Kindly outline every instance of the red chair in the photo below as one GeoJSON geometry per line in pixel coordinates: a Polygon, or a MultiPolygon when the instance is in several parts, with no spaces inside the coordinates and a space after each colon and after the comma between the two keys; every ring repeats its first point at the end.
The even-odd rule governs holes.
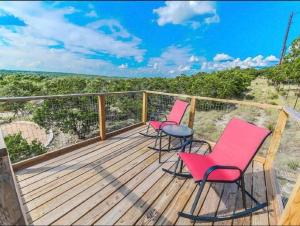
{"type": "Polygon", "coordinates": [[[218,141],[213,148],[209,147],[209,153],[203,155],[194,153],[190,153],[193,142],[208,143],[204,141],[198,140],[191,140],[186,142],[181,152],[178,154],[179,156],[174,172],[164,169],[163,170],[176,176],[180,176],[194,179],[199,186],[199,189],[191,209],[190,213],[178,212],[179,216],[191,219],[197,221],[208,221],[212,222],[217,221],[232,219],[245,216],[254,212],[267,206],[267,203],[259,203],[250,193],[245,190],[244,175],[245,171],[264,142],[267,137],[272,133],[268,130],[257,126],[237,118],[233,118],[226,127],[218,141]],[[245,210],[239,212],[235,212],[228,216],[201,216],[193,215],[206,182],[233,183],[237,183],[238,187],[241,188],[242,194],[243,206],[245,210]],[[251,200],[253,200],[256,205],[253,207],[247,209],[245,195],[249,196],[251,200]],[[182,169],[183,163],[190,173],[183,173],[182,169]],[[184,152],[187,145],[190,145],[189,153],[184,152]],[[176,172],[180,161],[181,165],[178,173],[176,172]]]}
{"type": "Polygon", "coordinates": [[[149,121],[146,133],[139,133],[145,136],[157,138],[156,139],[154,147],[155,148],[152,147],[150,148],[157,150],[156,146],[159,137],[162,136],[161,131],[162,127],[166,125],[173,124],[179,125],[180,124],[189,104],[189,103],[186,102],[181,100],[176,100],[170,112],[166,117],[165,115],[166,120],[164,121],[157,121],[153,120],[149,121]],[[155,130],[156,134],[157,135],[151,135],[149,134],[149,130],[150,126],[155,130]]]}

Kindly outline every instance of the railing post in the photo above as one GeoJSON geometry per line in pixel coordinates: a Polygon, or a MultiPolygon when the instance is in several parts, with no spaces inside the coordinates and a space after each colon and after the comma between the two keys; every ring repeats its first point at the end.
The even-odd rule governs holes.
{"type": "Polygon", "coordinates": [[[270,224],[277,224],[279,219],[280,211],[281,208],[282,210],[281,204],[277,197],[277,193],[278,193],[275,182],[275,177],[274,172],[272,169],[273,162],[280,145],[280,143],[285,126],[288,118],[288,114],[282,109],[279,113],[276,126],[271,139],[268,151],[266,156],[266,160],[264,164],[265,177],[267,192],[268,190],[267,194],[269,202],[269,210],[273,209],[274,210],[270,213],[275,217],[273,219],[272,217],[269,219],[275,222],[270,222],[270,224]]]}
{"type": "Polygon", "coordinates": [[[0,205],[1,209],[0,214],[0,225],[28,225],[22,201],[19,190],[12,167],[10,159],[6,147],[2,133],[0,132],[0,205]]]}
{"type": "Polygon", "coordinates": [[[144,91],[143,94],[143,99],[142,114],[142,123],[146,124],[147,120],[148,116],[147,118],[148,108],[148,93],[144,91]]]}
{"type": "Polygon", "coordinates": [[[98,97],[99,116],[99,124],[100,138],[101,140],[105,140],[106,138],[106,123],[105,100],[105,95],[101,95],[99,96],[98,97]]]}
{"type": "Polygon", "coordinates": [[[193,128],[195,115],[196,103],[196,98],[193,96],[191,99],[190,105],[189,120],[188,124],[189,128],[193,128]]]}
{"type": "Polygon", "coordinates": [[[283,109],[281,110],[280,110],[276,126],[272,136],[267,154],[266,159],[266,161],[264,167],[265,171],[270,170],[272,166],[273,161],[278,150],[280,145],[280,143],[285,126],[287,121],[288,115],[283,109]]]}

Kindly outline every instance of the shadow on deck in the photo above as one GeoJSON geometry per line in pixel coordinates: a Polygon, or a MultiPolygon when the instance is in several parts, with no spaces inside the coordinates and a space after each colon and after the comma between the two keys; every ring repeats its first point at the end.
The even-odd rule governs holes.
{"type": "MultiPolygon", "coordinates": [[[[196,185],[192,179],[187,180],[176,178],[164,173],[161,168],[173,168],[176,158],[175,152],[165,153],[162,158],[167,161],[163,164],[158,164],[158,154],[154,151],[146,148],[154,143],[153,139],[144,137],[138,134],[146,128],[143,126],[100,142],[95,143],[30,167],[17,171],[16,175],[29,223],[35,225],[68,225],[72,224],[79,225],[89,225],[93,224],[102,225],[130,225],[134,224],[143,225],[157,224],[174,225],[191,225],[191,221],[184,218],[178,218],[177,211],[189,212],[196,192],[196,185]]],[[[229,214],[242,208],[241,193],[235,184],[207,184],[201,199],[204,203],[200,201],[196,211],[200,214],[216,215],[216,213],[223,214],[229,214]]],[[[263,167],[261,163],[254,161],[249,167],[246,173],[246,188],[260,201],[266,201],[267,195],[263,167]]],[[[269,225],[271,213],[266,209],[250,216],[230,221],[215,222],[215,225],[221,224],[252,225],[269,225]]],[[[251,207],[251,201],[247,199],[247,205],[251,207]]],[[[167,139],[162,143],[166,145],[167,139]]]]}

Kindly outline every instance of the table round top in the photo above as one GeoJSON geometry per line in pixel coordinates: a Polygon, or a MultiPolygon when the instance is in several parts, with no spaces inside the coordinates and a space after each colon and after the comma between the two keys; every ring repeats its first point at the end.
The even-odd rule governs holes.
{"type": "Polygon", "coordinates": [[[176,137],[189,137],[193,135],[193,130],[187,126],[181,125],[166,125],[162,127],[162,131],[168,135],[176,137]]]}

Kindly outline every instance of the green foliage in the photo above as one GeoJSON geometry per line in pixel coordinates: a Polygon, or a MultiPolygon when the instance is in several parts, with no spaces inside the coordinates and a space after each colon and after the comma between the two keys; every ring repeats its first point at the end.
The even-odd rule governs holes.
{"type": "Polygon", "coordinates": [[[30,144],[22,137],[21,133],[19,133],[15,134],[9,135],[4,138],[6,143],[10,158],[13,163],[38,155],[42,154],[46,152],[46,148],[39,142],[37,140],[33,140],[30,144]]]}
{"type": "Polygon", "coordinates": [[[284,57],[284,63],[293,62],[297,60],[298,58],[299,60],[300,54],[300,37],[294,40],[289,48],[288,54],[284,57]]]}
{"type": "Polygon", "coordinates": [[[299,83],[300,81],[300,37],[293,41],[293,42],[289,49],[289,50],[288,54],[284,57],[283,63],[280,65],[275,66],[269,69],[269,72],[267,76],[270,78],[273,83],[277,85],[278,84],[282,83],[284,84],[288,82],[289,83],[299,83]]]}
{"type": "MultiPolygon", "coordinates": [[[[89,104],[91,100],[90,97],[72,97],[70,98],[60,98],[56,99],[46,100],[37,108],[33,114],[33,121],[42,127],[48,129],[56,127],[66,133],[70,132],[78,136],[78,138],[83,139],[98,127],[98,110],[93,108],[93,105],[89,104]]],[[[96,97],[94,97],[94,101],[96,101],[96,97]]]]}
{"type": "Polygon", "coordinates": [[[292,170],[296,170],[300,167],[300,163],[294,160],[292,160],[288,162],[288,167],[292,170]]]}

